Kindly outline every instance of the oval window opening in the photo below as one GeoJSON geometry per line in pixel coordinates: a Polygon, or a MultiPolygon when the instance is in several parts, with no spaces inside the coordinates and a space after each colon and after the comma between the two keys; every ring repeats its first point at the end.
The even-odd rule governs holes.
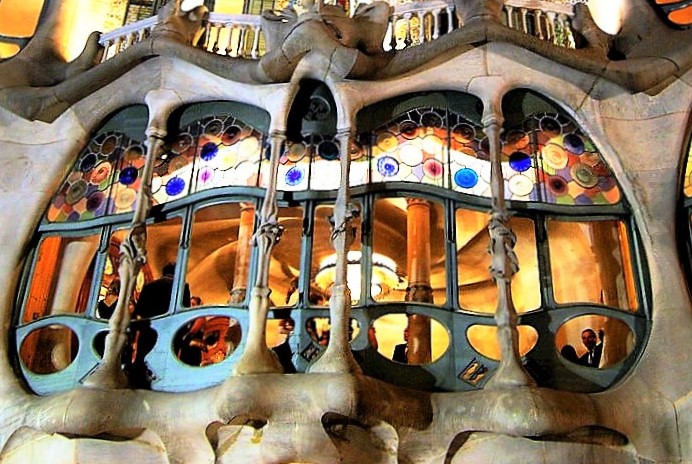
{"type": "MultiPolygon", "coordinates": [[[[467,329],[467,338],[472,347],[479,353],[487,358],[497,361],[501,358],[497,335],[497,326],[473,325],[467,329]]],[[[524,356],[536,346],[538,339],[538,333],[533,327],[525,325],[521,325],[517,327],[519,335],[519,347],[520,355],[524,356]]]]}
{"type": "Polygon", "coordinates": [[[36,374],[51,374],[59,372],[68,367],[76,358],[79,348],[78,336],[68,327],[60,325],[50,325],[33,331],[24,338],[20,350],[21,361],[28,370],[36,374]]]}
{"type": "Polygon", "coordinates": [[[188,365],[201,367],[222,362],[235,351],[242,338],[242,330],[239,322],[235,319],[224,316],[208,316],[196,318],[188,322],[177,331],[173,343],[173,349],[175,354],[180,361],[188,365]]]}
{"type": "Polygon", "coordinates": [[[449,335],[445,327],[439,322],[428,316],[417,314],[405,314],[400,313],[384,315],[373,322],[373,326],[377,351],[383,356],[391,360],[402,364],[417,365],[427,364],[437,361],[448,349],[450,342],[449,335]]]}
{"type": "Polygon", "coordinates": [[[608,368],[624,360],[633,351],[635,344],[634,334],[624,322],[618,319],[594,314],[590,314],[577,317],[566,322],[559,328],[556,334],[556,349],[564,360],[580,365],[593,368],[608,368]]]}
{"type": "MultiPolygon", "coordinates": [[[[326,348],[329,342],[331,331],[331,322],[329,317],[314,317],[308,319],[306,322],[306,330],[312,341],[326,348]]],[[[357,337],[360,332],[360,326],[357,320],[353,319],[350,319],[349,330],[349,343],[357,337]]]]}

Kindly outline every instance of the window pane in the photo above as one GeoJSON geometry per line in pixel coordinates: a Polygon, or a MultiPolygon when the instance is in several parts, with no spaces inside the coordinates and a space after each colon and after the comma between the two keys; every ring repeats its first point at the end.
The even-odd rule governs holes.
{"type": "Polygon", "coordinates": [[[373,298],[377,301],[413,301],[425,303],[443,304],[446,300],[446,269],[444,227],[444,208],[439,203],[419,198],[391,198],[379,200],[375,203],[375,215],[373,233],[372,279],[371,288],[373,298]]]}
{"type": "Polygon", "coordinates": [[[42,239],[37,255],[24,315],[23,321],[28,322],[48,315],[85,312],[93,276],[94,258],[98,247],[99,239],[98,235],[89,235],[80,237],[72,237],[50,236],[42,239]]]}
{"type": "Polygon", "coordinates": [[[208,316],[194,319],[188,322],[177,331],[173,341],[173,350],[178,359],[187,365],[203,367],[221,362],[233,353],[242,339],[242,332],[240,324],[236,319],[223,316],[208,316]]]}
{"type": "Polygon", "coordinates": [[[450,342],[448,333],[444,326],[436,320],[424,315],[416,314],[409,315],[403,314],[387,314],[374,321],[373,325],[377,351],[385,357],[399,363],[412,365],[421,364],[426,364],[436,361],[446,352],[450,342]]]}
{"type": "Polygon", "coordinates": [[[0,35],[15,37],[29,37],[34,34],[43,5],[44,0],[2,0],[0,3],[0,35]]]}
{"type": "MultiPolygon", "coordinates": [[[[493,314],[497,306],[497,285],[491,278],[489,270],[491,258],[487,251],[490,240],[488,229],[489,214],[481,211],[458,209],[456,213],[457,274],[458,278],[460,306],[464,309],[484,313],[493,314]]],[[[512,278],[512,297],[516,311],[520,313],[539,308],[540,301],[539,273],[533,220],[513,216],[509,222],[510,229],[516,234],[517,240],[514,250],[519,262],[519,271],[512,278]]]]}
{"type": "Polygon", "coordinates": [[[251,249],[250,241],[253,233],[255,208],[254,203],[228,203],[202,208],[195,213],[193,222],[190,249],[188,257],[186,279],[192,291],[191,305],[225,305],[229,303],[240,304],[244,302],[247,290],[251,249]]]}
{"type": "MultiPolygon", "coordinates": [[[[138,276],[136,287],[141,289],[140,293],[135,292],[136,301],[133,312],[133,317],[147,318],[165,314],[168,310],[173,289],[173,279],[176,271],[175,267],[179,245],[182,226],[182,220],[177,216],[164,222],[147,225],[147,262],[138,276]]],[[[127,237],[128,230],[122,230],[115,233],[119,241],[127,237]]],[[[182,304],[189,305],[189,290],[187,284],[182,304]]]]}
{"type": "Polygon", "coordinates": [[[302,207],[280,207],[278,216],[279,222],[284,228],[280,241],[276,244],[272,251],[269,274],[269,286],[272,290],[270,297],[272,306],[294,306],[298,301],[299,297],[298,286],[300,274],[300,265],[303,217],[304,213],[302,207]]]}
{"type": "Polygon", "coordinates": [[[634,349],[635,339],[633,334],[626,323],[618,319],[594,314],[588,314],[571,319],[563,324],[557,331],[555,339],[556,347],[564,359],[573,363],[594,368],[607,368],[625,359],[634,349]]]}
{"type": "Polygon", "coordinates": [[[61,371],[69,366],[75,359],[79,349],[79,341],[77,335],[68,327],[61,325],[50,325],[33,331],[26,336],[22,343],[20,350],[20,359],[28,370],[36,374],[51,374],[61,371]]]}
{"type": "MultiPolygon", "coordinates": [[[[310,305],[319,305],[324,306],[328,305],[331,294],[331,288],[335,280],[336,253],[331,241],[332,228],[329,220],[334,215],[334,206],[320,205],[315,209],[311,278],[309,301],[310,305]]],[[[351,246],[347,256],[348,261],[347,270],[347,283],[351,292],[351,299],[353,304],[360,302],[362,272],[361,263],[362,259],[361,250],[361,225],[360,220],[354,220],[351,224],[356,227],[356,234],[354,242],[351,246]]]]}
{"type": "Polygon", "coordinates": [[[550,258],[555,298],[558,303],[575,303],[579,302],[600,304],[634,311],[637,307],[637,302],[628,240],[625,224],[615,220],[586,222],[573,222],[549,220],[547,224],[550,252],[550,258]]]}

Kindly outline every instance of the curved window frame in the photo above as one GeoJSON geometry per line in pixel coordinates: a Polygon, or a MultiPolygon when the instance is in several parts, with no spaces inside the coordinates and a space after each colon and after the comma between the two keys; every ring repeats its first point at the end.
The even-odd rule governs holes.
{"type": "MultiPolygon", "coordinates": [[[[579,391],[599,391],[611,386],[626,374],[638,359],[648,336],[650,313],[643,252],[625,196],[615,205],[573,206],[507,200],[507,208],[518,216],[530,218],[534,222],[540,278],[541,307],[519,315],[519,324],[532,325],[539,334],[538,344],[525,357],[529,371],[538,376],[539,384],[555,388],[574,389],[574,379],[586,379],[575,388],[579,391]],[[556,304],[552,294],[549,254],[545,221],[553,217],[568,220],[592,219],[595,211],[601,219],[621,220],[627,226],[638,304],[635,312],[625,312],[608,306],[578,303],[556,304]],[[637,338],[636,350],[614,368],[596,370],[566,365],[558,355],[553,338],[562,323],[586,313],[622,319],[637,338]],[[545,365],[561,367],[557,370],[545,369],[545,365]]],[[[402,182],[384,182],[352,187],[352,199],[362,206],[362,268],[361,301],[352,308],[352,316],[362,328],[351,346],[361,359],[366,373],[405,386],[422,389],[470,390],[482,388],[497,366],[497,361],[485,357],[471,346],[466,334],[471,325],[494,325],[493,315],[463,311],[459,305],[455,272],[446,272],[447,290],[444,304],[375,301],[367,290],[371,275],[374,202],[379,199],[412,196],[438,202],[444,209],[446,269],[456,269],[455,214],[459,207],[489,212],[490,199],[431,185],[402,182]],[[448,331],[450,343],[446,352],[435,362],[421,366],[402,366],[375,353],[368,339],[368,328],[381,316],[393,313],[418,314],[438,320],[448,331]],[[474,375],[479,368],[489,375],[474,375]]],[[[243,304],[230,306],[217,305],[185,309],[180,303],[185,281],[184,275],[194,213],[201,208],[228,202],[253,201],[258,211],[265,191],[262,187],[228,186],[199,192],[161,204],[151,210],[149,220],[178,216],[183,218],[181,244],[171,313],[155,318],[153,324],[162,335],[157,343],[170,344],[178,328],[191,319],[204,316],[226,316],[238,320],[244,334],[248,333],[248,296],[243,304]]],[[[336,188],[328,191],[278,191],[277,200],[280,204],[303,207],[303,221],[300,256],[299,299],[295,305],[270,308],[277,319],[288,310],[295,322],[296,332],[290,340],[294,363],[300,373],[315,359],[304,356],[312,342],[304,327],[308,318],[329,316],[328,307],[309,305],[310,268],[314,225],[314,211],[319,204],[333,205],[336,198],[336,188]]],[[[170,364],[170,355],[158,350],[150,362],[167,365],[166,374],[155,386],[156,391],[183,391],[202,388],[224,381],[230,365],[237,361],[245,342],[244,338],[234,353],[221,363],[205,368],[206,375],[191,382],[174,380],[195,367],[170,364]]],[[[92,283],[90,305],[85,316],[52,316],[25,324],[16,319],[16,342],[18,350],[22,340],[31,330],[67,319],[81,340],[107,328],[107,321],[96,319],[94,313],[96,283],[92,283]]],[[[47,394],[73,387],[87,375],[98,359],[92,351],[78,359],[74,369],[47,376],[40,376],[21,369],[31,389],[40,394],[47,394]]],[[[42,223],[37,232],[37,240],[46,234],[68,234],[88,230],[102,230],[102,237],[109,237],[113,228],[130,225],[132,212],[74,223],[42,223]]],[[[17,302],[18,308],[22,308],[33,267],[34,255],[28,261],[17,302]]],[[[257,255],[252,251],[248,289],[254,284],[257,255]]],[[[80,343],[80,354],[89,343],[80,343]]]]}

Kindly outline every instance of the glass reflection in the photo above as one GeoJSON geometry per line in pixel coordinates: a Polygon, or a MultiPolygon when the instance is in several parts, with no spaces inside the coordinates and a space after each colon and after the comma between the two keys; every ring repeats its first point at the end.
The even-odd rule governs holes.
{"type": "Polygon", "coordinates": [[[23,322],[29,322],[49,315],[75,313],[85,313],[93,277],[95,257],[98,246],[99,238],[95,235],[77,237],[57,236],[47,236],[42,240],[37,253],[36,260],[24,313],[23,322]]]}
{"type": "Polygon", "coordinates": [[[173,350],[179,360],[188,365],[202,367],[221,362],[233,353],[240,343],[242,336],[242,331],[239,322],[235,319],[223,316],[208,316],[206,317],[199,317],[190,321],[177,331],[173,343],[173,350]]]}
{"type": "MultiPolygon", "coordinates": [[[[464,209],[457,209],[456,214],[457,271],[459,290],[459,302],[462,309],[494,315],[497,305],[497,285],[492,279],[489,271],[491,258],[487,251],[490,239],[487,227],[490,217],[487,212],[464,209]]],[[[508,227],[516,234],[517,240],[514,250],[520,263],[519,270],[513,277],[511,285],[513,303],[518,314],[540,307],[540,284],[534,222],[528,218],[512,217],[509,221],[508,227]]]]}
{"type": "MultiPolygon", "coordinates": [[[[479,353],[487,358],[497,361],[501,360],[501,353],[497,333],[497,326],[471,325],[467,330],[466,336],[471,346],[479,353]]],[[[520,324],[517,328],[519,337],[519,350],[520,356],[524,356],[534,348],[538,341],[538,333],[534,327],[520,324]]]]}
{"type": "Polygon", "coordinates": [[[446,300],[446,273],[444,211],[443,206],[436,202],[414,197],[381,199],[375,203],[371,291],[374,299],[379,302],[398,301],[444,304],[446,300]]]}
{"type": "Polygon", "coordinates": [[[633,311],[637,310],[637,299],[628,236],[624,222],[614,220],[578,222],[547,220],[549,248],[555,298],[558,303],[595,303],[633,311]]]}
{"type": "Polygon", "coordinates": [[[565,360],[583,366],[595,368],[607,368],[616,364],[625,359],[633,351],[635,343],[634,335],[625,322],[618,319],[594,314],[589,314],[574,318],[564,323],[557,331],[555,340],[556,348],[565,360]]]}
{"type": "Polygon", "coordinates": [[[20,359],[28,370],[36,374],[50,374],[60,372],[69,366],[75,359],[79,349],[79,341],[77,336],[70,328],[60,325],[50,325],[33,331],[26,336],[22,342],[20,350],[20,359]]]}
{"type": "Polygon", "coordinates": [[[424,315],[395,313],[383,316],[374,321],[369,337],[374,336],[375,343],[371,343],[381,355],[396,362],[413,365],[427,364],[436,361],[447,351],[450,342],[449,335],[444,326],[434,319],[424,315]]]}

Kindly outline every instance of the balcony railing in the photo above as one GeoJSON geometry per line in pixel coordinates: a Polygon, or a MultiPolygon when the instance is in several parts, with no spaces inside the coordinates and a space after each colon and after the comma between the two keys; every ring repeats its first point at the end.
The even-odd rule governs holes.
{"type": "MultiPolygon", "coordinates": [[[[444,0],[426,1],[394,4],[393,12],[389,19],[388,31],[383,46],[385,50],[399,50],[434,40],[460,26],[453,5],[444,0]]],[[[503,22],[509,27],[561,46],[575,48],[571,24],[573,9],[572,5],[541,0],[506,0],[503,13],[503,22]]],[[[224,56],[257,59],[264,54],[264,42],[259,15],[234,15],[211,13],[203,36],[197,47],[224,56]]],[[[104,61],[149,36],[159,18],[155,16],[123,27],[102,35],[100,41],[105,50],[103,57],[104,61]]]]}

